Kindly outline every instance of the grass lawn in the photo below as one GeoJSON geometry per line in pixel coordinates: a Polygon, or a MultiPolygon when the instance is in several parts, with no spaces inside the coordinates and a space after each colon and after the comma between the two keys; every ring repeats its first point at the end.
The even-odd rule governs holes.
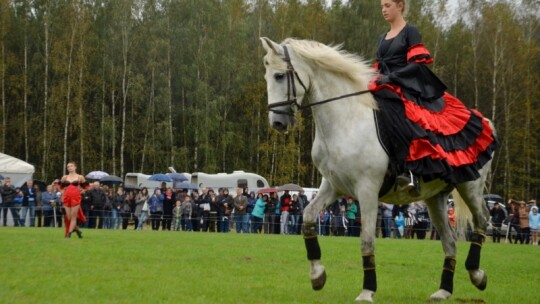
{"type": "MultiPolygon", "coordinates": [[[[63,229],[0,227],[0,302],[5,303],[324,303],[353,303],[362,286],[362,271],[358,239],[345,237],[320,237],[324,264],[329,278],[324,289],[317,292],[312,290],[308,275],[309,266],[301,236],[251,235],[149,231],[84,230],[84,239],[63,239],[63,229]]],[[[481,293],[469,281],[464,265],[468,244],[459,242],[458,266],[456,270],[454,293],[449,303],[540,303],[540,246],[493,244],[490,239],[484,246],[481,265],[488,272],[488,288],[481,293]]],[[[376,303],[426,303],[429,295],[438,289],[443,261],[442,248],[439,241],[378,239],[376,255],[378,290],[375,296],[376,303]]]]}

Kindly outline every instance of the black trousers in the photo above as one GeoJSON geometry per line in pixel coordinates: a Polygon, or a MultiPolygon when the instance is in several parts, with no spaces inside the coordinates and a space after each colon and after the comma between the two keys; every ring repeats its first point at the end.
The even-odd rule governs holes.
{"type": "Polygon", "coordinates": [[[159,230],[160,225],[161,227],[163,213],[162,211],[160,212],[151,212],[151,222],[152,230],[159,230]]]}
{"type": "Polygon", "coordinates": [[[172,214],[164,214],[163,217],[163,226],[162,230],[171,230],[172,216],[172,214]]]}
{"type": "Polygon", "coordinates": [[[89,210],[88,227],[93,229],[97,228],[102,229],[103,227],[103,223],[104,219],[103,218],[104,214],[102,208],[100,207],[94,207],[94,209],[89,210]]]}
{"type": "Polygon", "coordinates": [[[493,224],[492,233],[493,242],[496,243],[500,243],[501,235],[501,224],[493,224]]]}
{"type": "Polygon", "coordinates": [[[47,211],[43,211],[44,215],[44,227],[52,227],[53,225],[54,217],[53,210],[45,210],[47,211]]]}
{"type": "Polygon", "coordinates": [[[37,222],[37,227],[42,227],[42,222],[43,214],[42,207],[36,207],[35,214],[35,218],[37,222]]]}

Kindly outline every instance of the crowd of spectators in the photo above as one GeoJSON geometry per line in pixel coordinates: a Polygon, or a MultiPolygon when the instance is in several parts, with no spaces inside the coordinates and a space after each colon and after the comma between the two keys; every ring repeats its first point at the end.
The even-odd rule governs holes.
{"type": "MultiPolygon", "coordinates": [[[[280,196],[275,192],[257,194],[247,189],[236,189],[235,195],[231,195],[228,188],[191,190],[167,188],[164,182],[161,187],[153,189],[125,189],[120,186],[103,185],[96,181],[84,192],[81,207],[87,219],[81,227],[93,229],[127,229],[131,226],[137,230],[160,230],[193,231],[228,233],[233,229],[238,233],[293,234],[301,234],[303,209],[308,205],[315,195],[309,199],[303,191],[291,194],[287,190],[280,196]]],[[[18,189],[12,185],[10,179],[6,178],[0,186],[0,218],[4,226],[8,225],[8,213],[10,211],[14,226],[61,227],[63,218],[62,195],[53,185],[48,185],[45,189],[41,189],[30,180],[18,189]]],[[[540,215],[535,201],[523,202],[510,199],[507,206],[497,203],[490,207],[491,234],[494,242],[500,242],[501,238],[509,237],[511,243],[530,244],[537,245],[540,226],[540,215]],[[501,229],[506,226],[509,230],[507,234],[501,229]]],[[[430,239],[437,239],[437,234],[430,222],[428,212],[424,202],[419,201],[406,205],[379,204],[376,235],[383,238],[410,238],[425,239],[429,233],[430,239]]],[[[317,218],[317,231],[320,236],[359,236],[361,229],[360,203],[351,197],[343,197],[320,212],[317,218]]],[[[450,225],[455,229],[456,223],[453,205],[449,201],[448,214],[450,225]]]]}
{"type": "Polygon", "coordinates": [[[518,244],[527,244],[538,245],[538,234],[540,231],[540,213],[538,213],[539,207],[536,200],[529,200],[528,202],[509,199],[507,206],[503,207],[498,203],[491,209],[491,213],[494,230],[498,230],[493,235],[495,243],[496,233],[500,239],[502,225],[507,225],[506,235],[511,243],[518,244]]]}

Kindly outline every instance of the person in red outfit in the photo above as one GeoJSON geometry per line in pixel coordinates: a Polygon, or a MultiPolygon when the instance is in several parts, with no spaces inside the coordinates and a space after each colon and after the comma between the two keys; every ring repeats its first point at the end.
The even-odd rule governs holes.
{"type": "Polygon", "coordinates": [[[62,196],[65,216],[65,226],[66,228],[65,237],[70,238],[72,233],[75,231],[79,238],[82,238],[82,233],[79,228],[77,221],[85,223],[86,219],[80,207],[82,199],[82,191],[86,188],[88,184],[84,177],[76,172],[77,168],[75,162],[71,161],[67,164],[68,174],[63,176],[57,186],[64,191],[62,196]]]}
{"type": "Polygon", "coordinates": [[[377,47],[375,68],[379,74],[368,86],[377,100],[380,110],[376,113],[384,128],[383,133],[389,134],[387,149],[396,173],[400,174],[397,179],[400,186],[412,196],[419,195],[418,178],[426,182],[440,178],[450,184],[457,184],[477,179],[480,175],[478,170],[492,158],[492,153],[498,145],[494,130],[480,112],[466,107],[460,100],[446,92],[447,87],[427,66],[434,61],[429,52],[422,42],[420,33],[416,27],[406,22],[404,16],[407,0],[381,0],[381,8],[384,19],[390,24],[390,30],[380,36],[377,47]]]}

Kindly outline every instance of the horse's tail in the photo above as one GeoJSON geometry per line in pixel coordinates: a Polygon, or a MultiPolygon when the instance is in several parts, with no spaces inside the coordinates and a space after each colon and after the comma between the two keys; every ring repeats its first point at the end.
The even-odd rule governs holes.
{"type": "Polygon", "coordinates": [[[472,218],[472,214],[469,209],[464,200],[460,195],[458,191],[454,189],[452,192],[452,195],[454,203],[454,210],[456,217],[456,231],[458,239],[467,239],[468,232],[472,230],[473,226],[472,218]]]}
{"type": "Polygon", "coordinates": [[[498,139],[497,129],[495,127],[493,122],[489,119],[484,117],[485,118],[482,118],[486,120],[493,131],[493,136],[497,141],[498,139]]]}
{"type": "MultiPolygon", "coordinates": [[[[460,239],[468,239],[468,237],[474,228],[473,220],[472,219],[473,217],[471,212],[464,200],[456,189],[452,190],[452,195],[454,203],[454,210],[456,217],[456,227],[457,237],[460,239]]],[[[490,119],[483,117],[488,123],[493,132],[493,136],[497,141],[497,131],[493,123],[490,119]]],[[[485,176],[489,175],[491,160],[487,165],[485,176]]]]}

